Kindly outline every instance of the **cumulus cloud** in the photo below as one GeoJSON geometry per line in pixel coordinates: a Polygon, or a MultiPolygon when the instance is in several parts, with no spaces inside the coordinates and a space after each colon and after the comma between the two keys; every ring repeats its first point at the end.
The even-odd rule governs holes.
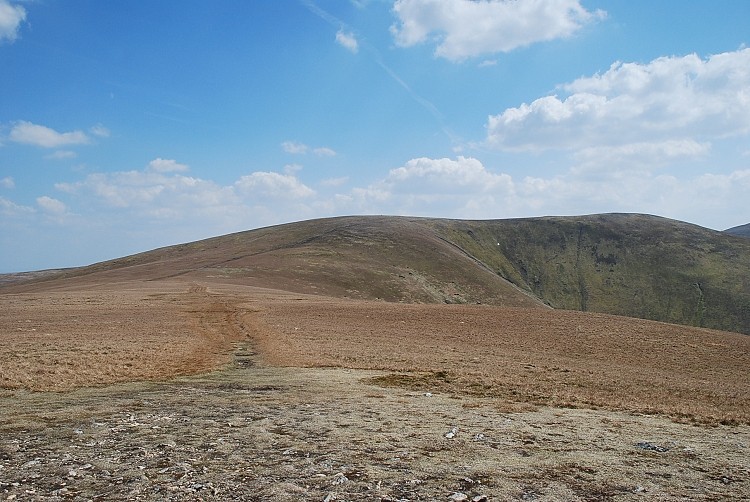
{"type": "Polygon", "coordinates": [[[236,198],[231,189],[219,186],[213,182],[169,172],[158,172],[147,169],[143,171],[124,171],[109,173],[91,173],[81,181],[70,183],[59,183],[55,185],[56,189],[69,194],[82,196],[87,198],[92,196],[106,207],[112,208],[133,210],[141,214],[160,217],[167,216],[187,217],[215,206],[222,206],[236,202],[236,198]]]}
{"type": "Polygon", "coordinates": [[[48,127],[31,123],[26,121],[20,121],[13,126],[10,132],[9,139],[14,142],[48,148],[55,148],[67,145],[85,144],[89,142],[88,136],[83,132],[78,130],[69,132],[62,133],[48,127]]]}
{"type": "Polygon", "coordinates": [[[336,41],[337,43],[351,52],[356,54],[359,48],[357,39],[353,33],[345,33],[342,28],[336,34],[336,41]]]}
{"type": "Polygon", "coordinates": [[[13,42],[17,39],[20,26],[26,19],[27,14],[25,9],[19,5],[14,5],[5,0],[0,0],[0,43],[4,41],[13,42]]]}
{"type": "Polygon", "coordinates": [[[148,166],[148,170],[154,172],[162,173],[177,172],[184,172],[189,171],[189,167],[187,165],[178,163],[174,160],[170,159],[157,158],[149,162],[148,166]]]}
{"type": "Polygon", "coordinates": [[[249,175],[243,176],[234,184],[240,194],[247,196],[254,197],[260,196],[266,198],[296,199],[310,197],[316,193],[311,189],[302,183],[294,176],[290,174],[282,174],[274,172],[255,172],[249,175]]]}
{"type": "Polygon", "coordinates": [[[651,213],[692,222],[713,228],[722,229],[732,225],[726,216],[745,214],[746,194],[750,192],[750,170],[742,169],[726,174],[701,174],[679,178],[670,175],[624,169],[600,172],[594,175],[586,171],[574,169],[564,173],[545,176],[514,176],[489,169],[476,158],[458,157],[454,159],[417,158],[389,171],[381,180],[365,187],[357,187],[334,198],[335,209],[341,212],[355,212],[397,214],[455,218],[486,219],[551,215],[569,215],[604,212],[628,212],[651,213]]]}
{"type": "Polygon", "coordinates": [[[460,61],[475,56],[504,52],[535,43],[569,36],[594,19],[605,15],[602,11],[590,12],[580,5],[579,0],[528,0],[520,1],[498,0],[475,1],[467,0],[397,0],[392,9],[399,21],[390,28],[397,44],[406,47],[430,41],[437,41],[435,55],[454,61],[460,61]]]}
{"type": "Polygon", "coordinates": [[[259,210],[259,205],[264,205],[270,220],[285,213],[287,203],[310,198],[316,193],[292,174],[282,174],[274,172],[255,172],[241,177],[232,184],[223,186],[211,181],[181,174],[187,167],[172,160],[154,159],[144,170],[137,170],[90,174],[80,181],[55,184],[56,189],[71,196],[97,200],[103,210],[110,209],[132,213],[140,217],[179,220],[204,220],[214,218],[218,228],[228,219],[238,219],[244,214],[259,210]]]}
{"type": "Polygon", "coordinates": [[[64,203],[57,199],[47,196],[42,196],[37,198],[36,199],[37,205],[46,212],[56,215],[61,215],[67,212],[67,207],[64,203]]]}
{"type": "Polygon", "coordinates": [[[385,182],[397,186],[408,185],[411,190],[433,191],[437,189],[442,191],[475,193],[479,191],[489,191],[500,187],[509,188],[512,183],[508,175],[490,173],[478,159],[459,156],[455,160],[447,158],[436,159],[426,158],[418,158],[408,161],[404,166],[391,170],[386,178],[385,182]]]}
{"type": "Polygon", "coordinates": [[[343,207],[365,212],[372,212],[439,216],[450,217],[474,217],[485,211],[495,211],[500,207],[507,208],[510,201],[514,199],[515,188],[512,178],[507,174],[490,172],[478,159],[459,156],[455,159],[443,158],[439,159],[423,158],[411,159],[402,166],[391,170],[383,179],[366,187],[356,187],[338,202],[343,207]]]}
{"type": "Polygon", "coordinates": [[[615,63],[605,73],[579,79],[561,87],[570,95],[566,97],[546,96],[490,117],[487,124],[488,144],[498,149],[514,151],[539,151],[553,149],[577,149],[647,143],[685,141],[687,145],[694,145],[706,140],[749,134],[750,130],[750,48],[711,56],[704,60],[695,55],[658,58],[646,64],[632,63],[615,63]]]}

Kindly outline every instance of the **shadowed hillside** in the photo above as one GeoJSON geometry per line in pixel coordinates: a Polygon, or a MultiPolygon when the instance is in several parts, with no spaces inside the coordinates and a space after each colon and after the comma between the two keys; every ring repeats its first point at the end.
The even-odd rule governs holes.
{"type": "Polygon", "coordinates": [[[738,236],[750,238],[750,224],[745,224],[725,230],[726,233],[738,236]]]}
{"type": "Polygon", "coordinates": [[[432,227],[503,277],[536,295],[555,308],[598,312],[750,333],[750,241],[682,222],[652,216],[632,214],[610,214],[575,217],[553,217],[473,222],[435,221],[432,227]]]}
{"type": "Polygon", "coordinates": [[[750,334],[750,240],[676,221],[646,215],[614,214],[604,215],[477,221],[392,217],[349,217],[315,220],[264,228],[166,248],[66,271],[11,287],[18,290],[49,289],[58,285],[87,287],[122,280],[157,280],[171,278],[238,284],[339,297],[425,303],[481,303],[507,306],[556,308],[608,313],[746,333],[750,334]]]}

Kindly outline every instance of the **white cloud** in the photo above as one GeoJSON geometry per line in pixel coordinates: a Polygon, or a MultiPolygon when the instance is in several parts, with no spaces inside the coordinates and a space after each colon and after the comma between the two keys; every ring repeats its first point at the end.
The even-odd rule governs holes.
{"type": "MultiPolygon", "coordinates": [[[[147,167],[142,170],[90,174],[76,182],[56,184],[56,189],[66,194],[66,203],[46,195],[38,198],[34,207],[25,207],[0,196],[0,226],[11,228],[31,228],[28,221],[57,219],[78,235],[91,235],[92,227],[107,240],[112,257],[129,252],[269,225],[318,217],[357,213],[410,215],[454,218],[485,219],[604,212],[645,212],[684,220],[719,229],[741,224],[737,219],[746,213],[746,199],[750,189],[750,169],[738,169],[726,174],[697,174],[677,178],[669,174],[655,174],[619,169],[595,173],[573,170],[556,175],[513,176],[487,167],[479,159],[461,156],[454,158],[415,158],[383,174],[381,179],[369,185],[343,188],[349,180],[345,178],[323,180],[318,187],[342,187],[332,196],[328,188],[317,193],[295,176],[294,170],[284,173],[266,171],[252,172],[227,185],[174,172],[156,172],[147,167]]],[[[614,151],[624,159],[651,151],[667,157],[684,148],[702,149],[701,144],[670,144],[638,145],[614,151]]]]}
{"type": "Polygon", "coordinates": [[[344,177],[330,178],[322,180],[320,183],[321,186],[328,187],[337,187],[341,186],[345,184],[349,181],[349,176],[344,177]]]}
{"type": "Polygon", "coordinates": [[[351,52],[356,54],[359,48],[357,39],[353,33],[345,33],[342,28],[336,34],[336,42],[351,52]]]}
{"type": "Polygon", "coordinates": [[[98,124],[90,128],[90,132],[96,136],[105,138],[110,136],[111,133],[110,130],[101,124],[98,124]]]}
{"type": "Polygon", "coordinates": [[[185,217],[214,206],[222,206],[236,202],[236,198],[230,188],[219,186],[212,182],[169,172],[159,172],[148,169],[144,171],[125,171],[110,173],[93,173],[80,181],[72,183],[58,183],[54,187],[63,192],[74,195],[80,195],[87,198],[92,195],[103,203],[105,207],[134,210],[142,214],[155,216],[167,214],[173,214],[185,217]]]}
{"type": "Polygon", "coordinates": [[[406,185],[412,190],[433,192],[433,190],[455,192],[462,192],[488,191],[502,186],[508,189],[510,177],[504,174],[495,174],[487,171],[478,159],[459,156],[456,160],[445,158],[438,159],[424,158],[418,158],[408,161],[404,166],[391,170],[386,178],[386,183],[402,186],[406,185]]]}
{"type": "Polygon", "coordinates": [[[7,0],[0,0],[0,42],[6,40],[13,43],[17,38],[20,25],[26,20],[26,11],[22,6],[10,4],[7,0]]]}
{"type": "Polygon", "coordinates": [[[428,41],[437,41],[436,55],[456,62],[475,56],[509,51],[538,42],[570,36],[593,19],[605,15],[602,11],[591,13],[581,6],[579,0],[527,0],[519,1],[497,0],[476,1],[466,0],[397,0],[392,8],[399,21],[390,28],[398,46],[408,47],[428,41]]]}
{"type": "Polygon", "coordinates": [[[59,150],[45,156],[46,159],[59,160],[75,158],[77,155],[75,152],[66,150],[59,150]]]}
{"type": "Polygon", "coordinates": [[[680,158],[693,158],[707,156],[711,150],[711,143],[701,143],[688,139],[684,140],[669,140],[661,142],[645,142],[620,145],[583,148],[575,153],[574,157],[577,162],[575,170],[579,172],[589,167],[597,168],[602,165],[607,165],[610,170],[615,168],[626,167],[632,168],[642,166],[651,169],[680,158]]]}
{"type": "Polygon", "coordinates": [[[188,221],[192,219],[197,221],[213,220],[219,228],[229,219],[238,219],[241,215],[261,210],[268,214],[267,219],[271,221],[287,213],[287,203],[310,198],[315,195],[314,191],[299,181],[294,175],[271,172],[255,172],[240,178],[232,185],[222,186],[211,181],[183,175],[171,170],[173,163],[156,162],[157,166],[165,165],[171,169],[161,170],[153,169],[154,161],[145,170],[90,174],[80,181],[71,183],[58,183],[55,188],[72,196],[99,201],[102,210],[111,209],[121,212],[134,214],[139,217],[188,221]]]}
{"type": "Polygon", "coordinates": [[[311,148],[306,144],[293,141],[286,141],[281,144],[282,148],[286,153],[298,155],[303,155],[311,152],[317,156],[326,157],[326,156],[331,157],[337,155],[336,151],[327,147],[321,147],[311,148]]]}
{"type": "Polygon", "coordinates": [[[485,168],[479,160],[460,156],[455,159],[443,158],[439,159],[423,158],[412,159],[403,166],[390,170],[385,178],[367,187],[354,189],[338,202],[342,209],[369,212],[441,216],[448,217],[474,217],[488,208],[507,208],[510,201],[514,199],[515,187],[510,175],[493,173],[485,168]]]}
{"type": "MultiPolygon", "coordinates": [[[[573,170],[559,175],[515,177],[505,173],[496,173],[486,168],[478,159],[459,157],[455,159],[414,158],[403,166],[392,170],[383,179],[368,186],[355,188],[334,198],[334,212],[341,214],[354,211],[368,213],[416,215],[453,218],[482,219],[617,212],[650,213],[700,224],[711,228],[722,229],[742,222],[732,220],[738,215],[746,214],[746,194],[750,192],[750,169],[742,169],[726,174],[701,174],[679,178],[670,175],[620,169],[593,173],[583,170],[573,170]]],[[[658,145],[656,149],[669,150],[658,145]]]]}
{"type": "Polygon", "coordinates": [[[288,174],[281,174],[273,172],[255,172],[249,175],[242,176],[234,185],[239,193],[246,196],[253,197],[292,199],[297,199],[309,197],[316,193],[311,189],[299,181],[295,176],[288,174]]]}
{"type": "Polygon", "coordinates": [[[557,96],[547,96],[489,117],[487,127],[489,145],[502,150],[517,151],[539,151],[551,149],[575,149],[645,143],[685,141],[699,143],[711,139],[750,134],[750,48],[737,51],[715,55],[703,60],[695,55],[680,57],[663,57],[646,64],[630,63],[615,63],[603,74],[579,79],[561,88],[571,94],[562,99],[557,96]]]}
{"type": "Polygon", "coordinates": [[[1,179],[0,180],[0,187],[5,188],[11,189],[15,187],[15,183],[13,178],[11,177],[6,177],[1,179]]]}
{"type": "MultiPolygon", "coordinates": [[[[16,217],[33,214],[34,210],[33,208],[17,204],[6,198],[0,196],[0,215],[7,217],[16,217]]],[[[3,223],[1,220],[0,224],[3,223]]]]}
{"type": "Polygon", "coordinates": [[[74,131],[61,133],[45,126],[35,124],[25,121],[20,121],[13,126],[9,136],[10,140],[15,142],[48,148],[54,148],[67,145],[85,144],[89,142],[88,136],[81,131],[74,131]]]}
{"type": "Polygon", "coordinates": [[[67,209],[66,205],[62,202],[57,199],[46,196],[42,196],[35,199],[40,208],[42,208],[45,212],[50,213],[57,215],[61,215],[66,213],[67,209]]]}
{"type": "Polygon", "coordinates": [[[308,146],[304,144],[292,141],[286,141],[281,144],[283,149],[286,153],[295,154],[305,154],[308,150],[308,146]]]}
{"type": "Polygon", "coordinates": [[[328,157],[336,156],[338,154],[333,149],[326,147],[319,147],[314,149],[313,148],[313,153],[319,156],[328,157]]]}
{"type": "Polygon", "coordinates": [[[292,175],[297,172],[301,171],[304,167],[300,164],[294,163],[290,164],[286,164],[283,169],[286,174],[292,175]]]}
{"type": "Polygon", "coordinates": [[[148,166],[148,170],[154,172],[162,173],[177,172],[184,172],[189,171],[189,167],[187,165],[178,163],[174,160],[170,159],[157,158],[149,162],[148,166]]]}

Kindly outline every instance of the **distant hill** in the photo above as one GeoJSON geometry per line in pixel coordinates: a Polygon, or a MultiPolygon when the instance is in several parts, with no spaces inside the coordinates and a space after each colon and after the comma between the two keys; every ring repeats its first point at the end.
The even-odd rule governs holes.
{"type": "Polygon", "coordinates": [[[305,293],[398,302],[451,303],[480,303],[518,307],[553,308],[600,312],[739,332],[750,334],[750,240],[684,223],[654,216],[631,214],[602,215],[477,221],[377,216],[330,218],[268,227],[156,250],[59,273],[9,287],[15,290],[86,287],[114,281],[179,279],[239,284],[305,293]]]}
{"type": "Polygon", "coordinates": [[[725,232],[733,235],[750,238],[750,223],[748,224],[738,226],[725,230],[725,232]]]}

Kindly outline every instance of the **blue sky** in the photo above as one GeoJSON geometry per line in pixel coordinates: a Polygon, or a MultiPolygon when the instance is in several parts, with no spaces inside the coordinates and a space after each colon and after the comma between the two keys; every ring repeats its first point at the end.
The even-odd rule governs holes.
{"type": "Polygon", "coordinates": [[[385,214],[481,219],[618,212],[652,213],[720,230],[750,222],[750,27],[750,2],[543,0],[492,1],[444,0],[254,0],[101,2],[97,0],[0,0],[0,272],[77,266],[178,243],[290,221],[353,214],[385,214]]]}

